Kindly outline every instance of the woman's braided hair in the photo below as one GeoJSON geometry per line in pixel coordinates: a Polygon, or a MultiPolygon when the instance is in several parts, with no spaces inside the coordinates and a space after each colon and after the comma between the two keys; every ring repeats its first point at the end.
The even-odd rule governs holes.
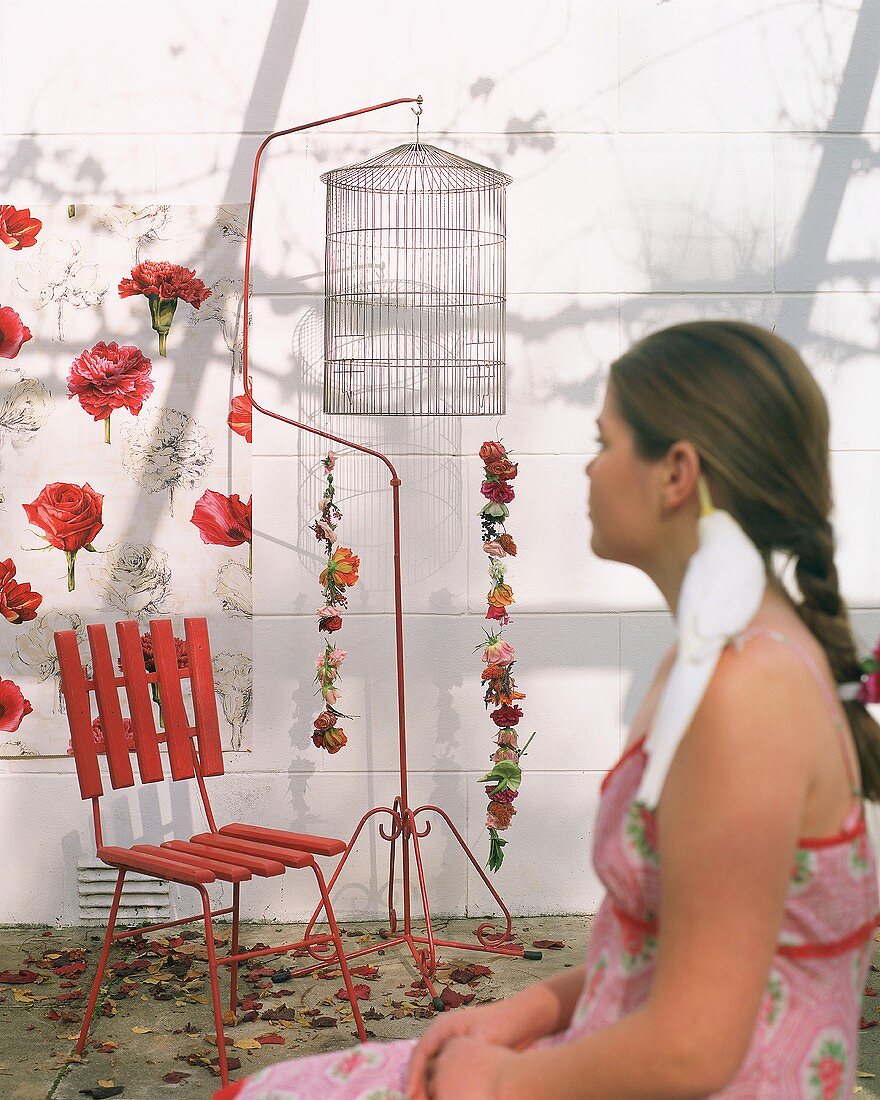
{"type": "MultiPolygon", "coordinates": [[[[795,348],[770,331],[743,321],[711,320],[676,324],[646,336],[611,365],[611,384],[618,409],[633,431],[637,452],[648,461],[662,458],[674,442],[687,439],[697,450],[715,500],[735,517],[763,556],[768,576],[775,575],[774,555],[782,554],[793,566],[802,600],[794,603],[799,615],[825,650],[834,679],[839,683],[859,680],[861,665],[846,606],[840,596],[833,529],[829,519],[832,503],[829,463],[829,416],[823,393],[795,348]]],[[[880,802],[880,727],[858,700],[843,704],[859,753],[864,797],[880,802]]]]}

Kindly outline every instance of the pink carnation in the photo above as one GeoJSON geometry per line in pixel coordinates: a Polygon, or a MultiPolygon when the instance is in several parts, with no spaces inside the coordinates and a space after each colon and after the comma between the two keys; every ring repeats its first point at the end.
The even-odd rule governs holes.
{"type": "Polygon", "coordinates": [[[150,377],[151,362],[134,346],[119,347],[117,343],[98,342],[91,350],[86,350],[73,360],[67,380],[70,399],[76,397],[85,411],[97,421],[106,420],[115,409],[125,408],[134,415],[138,415],[154,388],[150,377]]]}

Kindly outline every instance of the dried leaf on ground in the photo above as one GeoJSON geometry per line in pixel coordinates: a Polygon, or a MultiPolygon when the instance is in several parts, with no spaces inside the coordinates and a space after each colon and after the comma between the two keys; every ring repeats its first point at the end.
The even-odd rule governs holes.
{"type": "Polygon", "coordinates": [[[566,944],[562,941],[554,940],[543,939],[534,941],[532,947],[543,950],[561,950],[565,948],[566,944]]]}
{"type": "MultiPolygon", "coordinates": [[[[370,999],[371,995],[370,989],[366,984],[360,983],[353,985],[352,990],[356,999],[370,999]]],[[[348,992],[344,987],[337,991],[336,997],[341,1000],[348,1000],[348,992]]]]}

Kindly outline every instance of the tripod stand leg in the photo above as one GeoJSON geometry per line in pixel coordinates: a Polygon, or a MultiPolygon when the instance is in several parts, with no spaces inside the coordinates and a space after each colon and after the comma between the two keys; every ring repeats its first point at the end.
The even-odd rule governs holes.
{"type": "MultiPolygon", "coordinates": [[[[380,813],[388,813],[392,819],[392,833],[386,834],[380,823],[379,828],[380,835],[386,840],[392,840],[398,836],[402,828],[402,821],[400,815],[393,809],[389,807],[375,807],[362,817],[349,842],[326,887],[329,896],[336,881],[351,853],[361,831],[368,820],[374,815],[380,813]]],[[[322,902],[316,908],[307,924],[303,939],[307,939],[312,933],[315,924],[324,907],[322,902]]],[[[310,953],[314,953],[310,948],[310,953]]]]}
{"type": "Polygon", "coordinates": [[[506,926],[502,932],[496,932],[493,924],[489,922],[480,925],[475,933],[480,944],[486,949],[500,948],[513,941],[512,924],[510,913],[500,896],[470,850],[467,844],[446,812],[438,806],[424,805],[411,812],[413,822],[418,815],[430,810],[441,816],[500,908],[504,916],[506,926]]]}

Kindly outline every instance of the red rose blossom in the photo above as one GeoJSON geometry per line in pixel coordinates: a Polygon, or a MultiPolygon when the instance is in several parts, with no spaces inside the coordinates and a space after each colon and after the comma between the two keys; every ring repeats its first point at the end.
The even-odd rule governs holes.
{"type": "Polygon", "coordinates": [[[237,546],[251,541],[252,535],[251,515],[252,509],[252,497],[244,505],[237,494],[228,496],[207,489],[195,506],[191,522],[199,528],[202,542],[213,545],[237,546]]]}
{"type": "Polygon", "coordinates": [[[30,583],[22,583],[15,581],[16,567],[11,558],[0,562],[0,612],[13,626],[36,618],[36,611],[43,599],[42,595],[32,591],[30,583]]]}
{"type": "Polygon", "coordinates": [[[81,486],[70,483],[52,483],[45,486],[33,503],[22,505],[30,523],[43,529],[46,538],[50,545],[67,552],[75,553],[92,542],[103,527],[102,516],[103,495],[95,492],[87,483],[81,486]]]}
{"type": "Polygon", "coordinates": [[[32,712],[32,707],[29,701],[25,699],[19,687],[12,680],[0,680],[0,731],[10,733],[15,732],[19,727],[24,717],[32,712]]]}
{"type": "Polygon", "coordinates": [[[494,462],[506,458],[507,451],[500,442],[494,441],[486,441],[481,446],[479,452],[479,457],[486,463],[494,462]]]}
{"type": "Polygon", "coordinates": [[[19,210],[11,205],[0,205],[0,240],[13,250],[18,250],[35,245],[37,235],[42,227],[42,222],[31,216],[29,208],[19,210]]]}
{"type": "Polygon", "coordinates": [[[497,726],[502,728],[515,726],[524,715],[522,709],[516,706],[503,706],[491,712],[490,716],[497,726]]]}
{"type": "Polygon", "coordinates": [[[481,486],[481,492],[484,497],[493,502],[506,504],[513,500],[515,496],[515,490],[507,481],[493,481],[485,480],[481,486]]]}
{"type": "Polygon", "coordinates": [[[245,439],[247,443],[252,443],[252,415],[253,407],[249,398],[245,395],[239,395],[232,399],[230,412],[226,422],[231,430],[245,439]]]}
{"type": "Polygon", "coordinates": [[[340,616],[336,615],[331,617],[326,617],[319,620],[318,627],[319,631],[334,632],[342,628],[343,621],[340,616]]]}
{"type": "Polygon", "coordinates": [[[196,275],[194,270],[190,270],[182,266],[168,262],[145,261],[135,266],[131,273],[131,277],[122,279],[118,287],[119,296],[123,298],[140,294],[147,296],[152,295],[162,300],[183,299],[197,309],[212,293],[196,275]]]}
{"type": "Polygon", "coordinates": [[[486,473],[490,476],[502,480],[511,480],[515,478],[518,472],[518,466],[505,459],[501,459],[486,464],[486,473]]]}
{"type": "Polygon", "coordinates": [[[31,524],[42,529],[49,544],[64,551],[67,557],[68,573],[68,591],[73,591],[75,586],[75,555],[81,548],[92,549],[91,542],[103,528],[102,515],[103,495],[95,492],[88,483],[82,486],[71,483],[52,483],[45,486],[33,503],[22,505],[31,524]]]}
{"type": "Polygon", "coordinates": [[[0,308],[0,358],[13,359],[18,355],[24,343],[32,339],[32,334],[15,310],[8,306],[0,308]]]}
{"type": "Polygon", "coordinates": [[[333,715],[328,712],[324,711],[315,718],[313,723],[317,731],[323,731],[332,728],[335,724],[335,719],[333,715]]]}
{"type": "Polygon", "coordinates": [[[85,350],[73,362],[67,379],[70,398],[77,397],[83,409],[97,421],[106,421],[105,440],[109,443],[109,419],[113,409],[126,408],[134,415],[138,415],[154,388],[150,377],[151,363],[136,347],[127,345],[120,348],[114,341],[108,345],[100,341],[90,350],[85,350]]]}

